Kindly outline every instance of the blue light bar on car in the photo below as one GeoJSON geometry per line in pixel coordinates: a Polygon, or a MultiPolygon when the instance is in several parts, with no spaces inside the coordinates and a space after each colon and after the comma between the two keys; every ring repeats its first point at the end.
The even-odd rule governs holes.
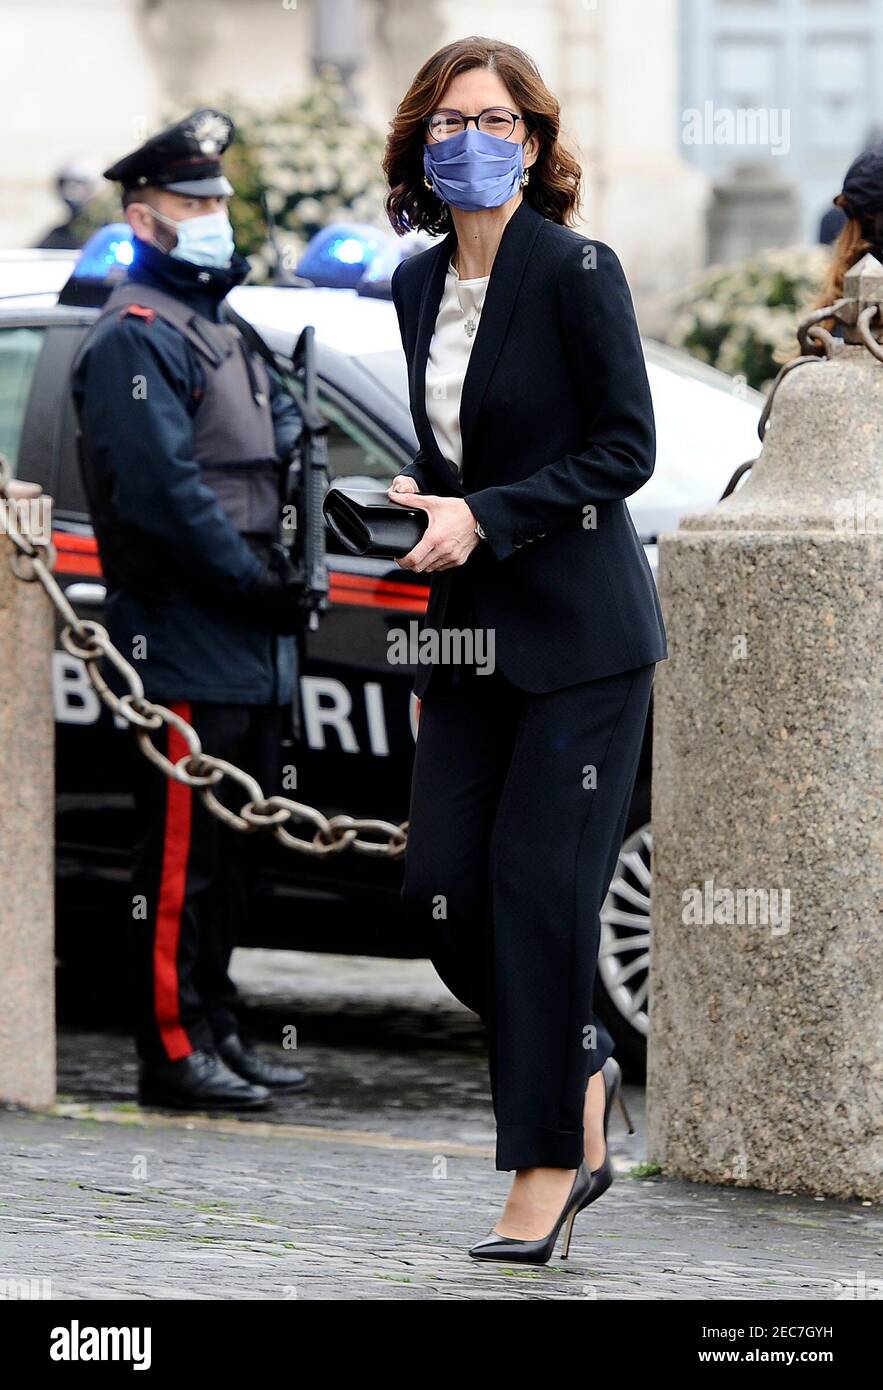
{"type": "Polygon", "coordinates": [[[72,273],[75,278],[102,281],[108,278],[117,279],[129,269],[134,257],[133,234],[127,223],[114,223],[102,227],[89,238],[83,247],[72,273]]]}
{"type": "Polygon", "coordinates": [[[125,223],[113,223],[100,228],[85,243],[68,280],[59,294],[58,304],[99,307],[104,303],[114,287],[125,279],[135,256],[132,229],[125,223]]]}
{"type": "Polygon", "coordinates": [[[310,281],[317,286],[335,288],[356,288],[380,251],[388,245],[390,237],[368,225],[339,223],[322,229],[309,242],[296,268],[296,274],[310,281]]]}
{"type": "Polygon", "coordinates": [[[395,238],[389,243],[384,245],[368,267],[358,286],[359,296],[391,299],[391,277],[396,267],[406,253],[400,238],[395,238]]]}

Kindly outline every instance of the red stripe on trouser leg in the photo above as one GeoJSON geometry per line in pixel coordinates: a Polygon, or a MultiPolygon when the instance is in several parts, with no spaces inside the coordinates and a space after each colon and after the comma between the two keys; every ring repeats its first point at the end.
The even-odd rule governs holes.
{"type": "MultiPolygon", "coordinates": [[[[177,1060],[191,1054],[193,1047],[180,1019],[180,1002],[178,956],[191,836],[192,790],[185,784],[170,778],[167,783],[167,794],[162,869],[159,891],[153,954],[155,1016],[163,1046],[170,1060],[177,1060]]],[[[169,725],[167,757],[174,763],[188,752],[187,745],[179,730],[169,725]]],[[[191,717],[190,703],[178,702],[169,707],[190,723],[191,717]]]]}

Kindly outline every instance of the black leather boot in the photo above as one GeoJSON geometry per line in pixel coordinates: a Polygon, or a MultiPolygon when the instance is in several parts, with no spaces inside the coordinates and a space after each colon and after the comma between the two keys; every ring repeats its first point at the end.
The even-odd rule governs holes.
{"type": "Polygon", "coordinates": [[[196,1109],[215,1110],[219,1109],[238,1110],[265,1108],[272,1100],[267,1087],[252,1084],[234,1071],[213,1051],[196,1050],[184,1058],[174,1061],[143,1063],[139,1077],[138,1100],[141,1105],[191,1110],[196,1109]]]}
{"type": "Polygon", "coordinates": [[[290,1064],[282,1064],[264,1059],[255,1049],[244,1043],[240,1036],[234,1033],[217,1044],[219,1054],[229,1068],[248,1081],[276,1093],[293,1093],[308,1089],[312,1084],[311,1079],[300,1069],[290,1064]]]}

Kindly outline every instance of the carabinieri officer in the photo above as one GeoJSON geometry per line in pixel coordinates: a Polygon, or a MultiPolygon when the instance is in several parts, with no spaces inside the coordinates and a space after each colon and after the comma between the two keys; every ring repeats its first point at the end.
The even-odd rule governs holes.
{"type": "MultiPolygon", "coordinates": [[[[235,133],[228,115],[204,108],[157,135],[106,170],[105,177],[122,185],[123,206],[134,235],[134,260],[127,280],[111,293],[74,366],[73,388],[81,425],[83,471],[108,589],[107,620],[111,638],[140,673],[149,699],[164,703],[194,726],[206,752],[238,764],[272,792],[278,776],[284,711],[293,697],[298,596],[280,532],[285,474],[303,425],[294,401],[234,325],[225,320],[224,299],[248,275],[248,262],[236,253],[226,204],[233,191],[219,160],[235,133]]],[[[254,896],[255,840],[229,832],[187,785],[168,778],[135,752],[136,839],[132,882],[135,1037],[140,1060],[140,1103],[204,1108],[265,1106],[274,1090],[302,1089],[309,1082],[300,1069],[267,1061],[241,1039],[228,963],[254,896]]],[[[180,732],[167,725],[152,737],[173,762],[188,752],[180,732]]]]}

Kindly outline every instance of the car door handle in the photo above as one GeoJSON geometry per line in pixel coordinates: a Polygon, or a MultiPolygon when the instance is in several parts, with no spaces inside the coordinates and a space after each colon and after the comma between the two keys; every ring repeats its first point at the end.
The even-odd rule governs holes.
{"type": "Polygon", "coordinates": [[[102,584],[89,582],[74,582],[65,587],[65,595],[71,603],[87,605],[100,606],[105,602],[107,593],[106,587],[102,584]]]}

